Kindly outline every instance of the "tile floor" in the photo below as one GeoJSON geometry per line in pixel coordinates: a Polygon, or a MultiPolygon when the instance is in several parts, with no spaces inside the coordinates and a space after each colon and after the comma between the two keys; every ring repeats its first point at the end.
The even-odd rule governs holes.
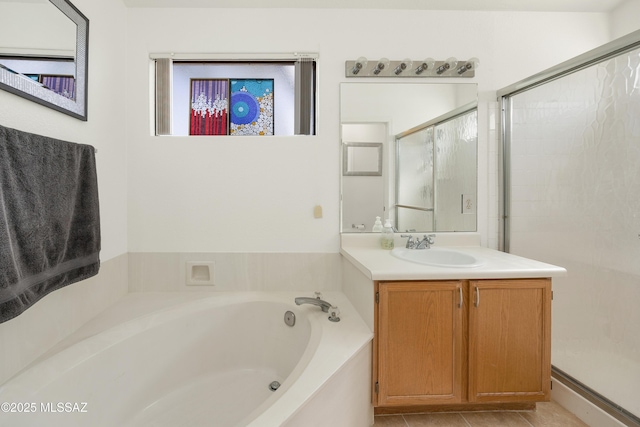
{"type": "Polygon", "coordinates": [[[538,403],[536,411],[483,412],[420,414],[392,415],[376,415],[374,426],[379,427],[421,427],[425,426],[442,427],[589,427],[584,422],[558,404],[552,401],[547,403],[538,403]]]}

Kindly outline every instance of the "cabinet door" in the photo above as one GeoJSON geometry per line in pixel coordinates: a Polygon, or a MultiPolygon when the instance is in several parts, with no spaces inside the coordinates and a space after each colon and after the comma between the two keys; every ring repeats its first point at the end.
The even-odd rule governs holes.
{"type": "Polygon", "coordinates": [[[442,282],[429,282],[381,283],[379,288],[378,321],[378,406],[408,405],[444,403],[459,403],[461,399],[462,342],[463,296],[462,281],[444,281],[442,282]]]}
{"type": "Polygon", "coordinates": [[[550,396],[550,379],[551,283],[550,279],[523,279],[521,280],[488,280],[470,281],[469,329],[469,402],[548,401],[550,396]]]}

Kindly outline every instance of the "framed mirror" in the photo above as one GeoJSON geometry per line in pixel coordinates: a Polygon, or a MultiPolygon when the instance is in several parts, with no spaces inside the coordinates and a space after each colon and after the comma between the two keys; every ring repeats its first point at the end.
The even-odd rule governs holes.
{"type": "Polygon", "coordinates": [[[383,143],[353,143],[347,142],[343,144],[343,175],[348,176],[382,176],[382,169],[383,143]]]}
{"type": "Polygon", "coordinates": [[[340,220],[340,232],[370,232],[376,216],[390,218],[399,232],[438,232],[473,231],[477,229],[476,201],[477,187],[477,111],[468,112],[468,105],[477,108],[477,85],[473,83],[349,82],[340,85],[341,149],[342,161],[340,220]],[[355,176],[344,173],[350,144],[382,142],[381,174],[375,177],[355,176]]]}
{"type": "Polygon", "coordinates": [[[0,89],[2,89],[84,121],[87,120],[88,37],[89,33],[89,21],[69,0],[0,0],[0,39],[3,43],[0,47],[0,89]]]}

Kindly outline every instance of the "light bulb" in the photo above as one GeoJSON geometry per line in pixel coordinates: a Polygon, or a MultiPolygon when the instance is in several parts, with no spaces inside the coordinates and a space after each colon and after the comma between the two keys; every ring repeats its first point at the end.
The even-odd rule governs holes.
{"type": "Polygon", "coordinates": [[[457,68],[457,72],[458,74],[462,74],[469,70],[473,69],[474,70],[479,67],[479,62],[478,58],[472,57],[474,58],[471,58],[462,65],[457,68]]]}
{"type": "Polygon", "coordinates": [[[401,62],[394,70],[394,75],[399,75],[406,70],[411,68],[413,63],[412,59],[406,58],[401,61],[401,62]]]}
{"type": "Polygon", "coordinates": [[[377,76],[381,73],[386,69],[388,69],[390,61],[386,58],[381,58],[378,62],[374,67],[372,71],[372,74],[377,76]]]}
{"type": "Polygon", "coordinates": [[[429,69],[433,69],[435,64],[435,60],[434,59],[429,57],[420,62],[418,66],[415,70],[415,74],[419,75],[425,71],[429,69]]]}
{"type": "Polygon", "coordinates": [[[368,62],[368,60],[364,57],[359,57],[356,61],[351,71],[353,75],[357,75],[361,70],[367,66],[368,62]]]}
{"type": "Polygon", "coordinates": [[[454,57],[450,57],[436,70],[437,74],[441,74],[455,67],[457,63],[457,59],[454,57]]]}

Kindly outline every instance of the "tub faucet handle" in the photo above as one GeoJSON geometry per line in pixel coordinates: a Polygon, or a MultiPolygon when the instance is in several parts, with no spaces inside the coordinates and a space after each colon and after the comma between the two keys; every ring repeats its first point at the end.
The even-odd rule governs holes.
{"type": "Polygon", "coordinates": [[[339,318],[340,312],[340,311],[338,307],[336,306],[331,306],[331,308],[329,310],[329,315],[328,319],[333,322],[339,322],[340,320],[340,316],[339,318]]]}

